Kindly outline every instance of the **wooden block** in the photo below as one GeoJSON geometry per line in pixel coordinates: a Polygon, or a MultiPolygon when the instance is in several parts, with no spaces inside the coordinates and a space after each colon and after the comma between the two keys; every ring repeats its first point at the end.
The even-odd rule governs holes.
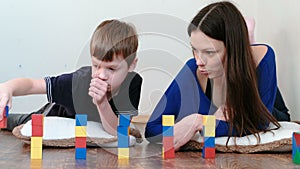
{"type": "Polygon", "coordinates": [[[118,121],[118,126],[125,126],[125,127],[130,125],[131,119],[130,114],[119,114],[118,121]]]}
{"type": "Polygon", "coordinates": [[[123,167],[128,168],[129,168],[129,158],[121,158],[123,159],[118,159],[118,168],[125,168],[123,167]]]}
{"type": "Polygon", "coordinates": [[[118,148],[118,159],[128,159],[129,157],[129,148],[118,148]]]}
{"type": "Polygon", "coordinates": [[[293,163],[298,164],[300,164],[300,154],[299,149],[295,149],[297,150],[293,150],[292,155],[292,159],[293,163]]]}
{"type": "Polygon", "coordinates": [[[175,151],[174,147],[168,150],[164,150],[164,152],[163,155],[164,153],[163,158],[166,159],[170,159],[175,158],[175,151]]]}
{"type": "Polygon", "coordinates": [[[216,126],[216,119],[214,115],[204,115],[203,118],[203,125],[208,126],[216,126]]]}
{"type": "Polygon", "coordinates": [[[0,128],[7,128],[7,117],[3,117],[3,118],[0,122],[0,128]]]}
{"type": "Polygon", "coordinates": [[[3,111],[3,117],[8,117],[9,113],[9,107],[7,105],[3,111]]]}
{"type": "Polygon", "coordinates": [[[43,126],[43,121],[44,115],[42,114],[32,114],[31,117],[31,122],[32,126],[43,126]]]}
{"type": "Polygon", "coordinates": [[[128,136],[129,134],[130,129],[129,126],[117,126],[117,133],[124,136],[128,136]]]}
{"type": "Polygon", "coordinates": [[[87,126],[87,114],[76,114],[75,118],[76,116],[76,126],[87,126]]]}
{"type": "Polygon", "coordinates": [[[75,148],[86,148],[86,137],[75,137],[75,148]]]}
{"type": "Polygon", "coordinates": [[[86,159],[86,148],[75,148],[75,159],[86,159]]]}
{"type": "Polygon", "coordinates": [[[202,130],[204,138],[205,137],[215,137],[215,126],[211,127],[213,126],[203,126],[203,130],[202,130]]]}
{"type": "Polygon", "coordinates": [[[87,136],[86,131],[86,126],[75,126],[75,137],[86,137],[87,136]]]}
{"type": "Polygon", "coordinates": [[[300,132],[293,132],[293,136],[292,137],[295,141],[296,146],[299,147],[300,145],[300,132]]]}
{"type": "Polygon", "coordinates": [[[215,147],[215,137],[204,137],[203,140],[204,138],[203,143],[205,147],[211,147],[213,147],[211,148],[215,147]]]}
{"type": "Polygon", "coordinates": [[[123,135],[118,133],[118,148],[128,148],[130,143],[129,140],[130,140],[130,136],[128,135],[123,135]]]}
{"type": "Polygon", "coordinates": [[[31,143],[31,147],[36,148],[42,148],[43,138],[41,137],[31,137],[31,141],[30,145],[31,143]]]}
{"type": "Polygon", "coordinates": [[[163,128],[163,137],[170,137],[174,136],[174,126],[162,126],[163,128]]]}
{"type": "Polygon", "coordinates": [[[43,168],[42,165],[42,159],[31,159],[30,164],[30,169],[39,169],[43,168]]]}
{"type": "Polygon", "coordinates": [[[215,148],[205,147],[203,147],[202,152],[202,157],[205,158],[215,158],[215,148]]]}
{"type": "Polygon", "coordinates": [[[163,115],[162,118],[162,125],[165,126],[174,126],[174,115],[163,115]]]}
{"type": "Polygon", "coordinates": [[[31,147],[31,159],[42,159],[42,148],[37,148],[31,147]]]}
{"type": "Polygon", "coordinates": [[[174,137],[163,137],[163,147],[165,151],[167,151],[173,148],[174,148],[174,137]]]}
{"type": "Polygon", "coordinates": [[[32,137],[42,137],[43,135],[43,126],[32,126],[32,137]]]}

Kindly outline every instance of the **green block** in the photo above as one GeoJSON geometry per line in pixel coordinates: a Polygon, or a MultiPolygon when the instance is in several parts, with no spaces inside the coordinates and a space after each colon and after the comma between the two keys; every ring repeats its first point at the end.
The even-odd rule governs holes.
{"type": "Polygon", "coordinates": [[[300,164],[300,154],[298,150],[297,150],[294,155],[293,158],[293,162],[296,164],[300,164]]]}

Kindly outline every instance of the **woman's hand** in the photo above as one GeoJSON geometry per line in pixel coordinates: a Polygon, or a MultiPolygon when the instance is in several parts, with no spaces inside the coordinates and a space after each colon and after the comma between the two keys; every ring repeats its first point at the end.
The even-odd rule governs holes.
{"type": "Polygon", "coordinates": [[[0,84],[0,120],[4,119],[3,118],[3,111],[4,111],[6,106],[7,106],[11,107],[12,101],[12,93],[10,88],[4,84],[0,84]]]}
{"type": "Polygon", "coordinates": [[[174,146],[175,150],[177,150],[182,146],[188,142],[195,134],[197,132],[201,130],[202,128],[202,115],[200,114],[192,114],[184,118],[180,121],[174,125],[174,146]]]}

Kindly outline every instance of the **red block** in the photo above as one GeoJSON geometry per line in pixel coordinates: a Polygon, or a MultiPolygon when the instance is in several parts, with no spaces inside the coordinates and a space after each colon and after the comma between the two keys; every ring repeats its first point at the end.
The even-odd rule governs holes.
{"type": "Polygon", "coordinates": [[[296,142],[297,147],[299,147],[300,145],[300,133],[294,132],[293,135],[296,142]]]}
{"type": "Polygon", "coordinates": [[[204,152],[204,156],[202,157],[207,158],[215,158],[215,148],[207,147],[203,149],[205,150],[202,152],[204,152]]]}
{"type": "Polygon", "coordinates": [[[163,137],[163,147],[165,151],[167,151],[173,148],[174,148],[174,137],[163,137]]]}
{"type": "Polygon", "coordinates": [[[164,159],[176,158],[175,157],[175,151],[174,147],[164,152],[164,159]]]}
{"type": "Polygon", "coordinates": [[[32,136],[35,137],[33,136],[38,137],[42,137],[43,135],[43,126],[32,126],[32,136]]]}
{"type": "Polygon", "coordinates": [[[86,148],[86,137],[76,137],[75,140],[75,147],[78,148],[86,148]]]}
{"type": "Polygon", "coordinates": [[[8,118],[4,117],[3,118],[0,122],[0,128],[7,128],[7,119],[8,118]]]}
{"type": "Polygon", "coordinates": [[[31,116],[32,122],[32,126],[43,126],[43,121],[44,115],[42,114],[32,114],[31,116]]]}

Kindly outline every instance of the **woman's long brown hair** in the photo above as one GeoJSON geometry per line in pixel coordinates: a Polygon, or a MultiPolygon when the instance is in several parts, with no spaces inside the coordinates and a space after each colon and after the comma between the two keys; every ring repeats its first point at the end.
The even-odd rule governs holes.
{"type": "Polygon", "coordinates": [[[230,2],[223,1],[211,4],[201,10],[192,20],[188,28],[188,33],[190,37],[192,31],[200,30],[208,36],[223,42],[226,48],[226,54],[224,66],[227,84],[226,99],[226,114],[224,110],[224,115],[229,123],[230,127],[229,133],[229,137],[226,144],[228,144],[230,136],[242,136],[248,134],[254,134],[258,142],[260,141],[259,132],[263,131],[265,132],[271,130],[266,127],[272,122],[277,128],[281,127],[279,123],[272,115],[263,103],[259,97],[256,73],[256,67],[251,50],[246,23],[240,11],[230,2]],[[233,134],[233,129],[236,129],[236,134],[233,134]]]}

